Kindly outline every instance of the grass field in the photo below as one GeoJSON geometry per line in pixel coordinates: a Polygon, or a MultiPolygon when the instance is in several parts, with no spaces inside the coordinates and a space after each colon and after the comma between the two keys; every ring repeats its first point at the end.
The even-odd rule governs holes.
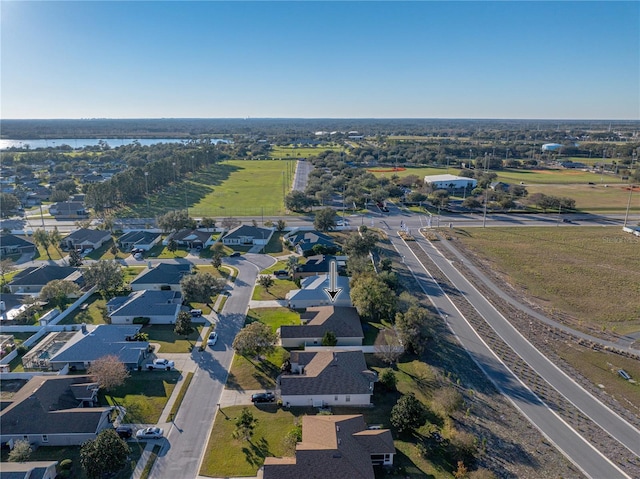
{"type": "Polygon", "coordinates": [[[89,305],[84,309],[78,308],[66,317],[61,320],[59,324],[65,325],[86,323],[87,324],[107,324],[105,320],[106,312],[106,301],[97,293],[93,293],[84,304],[89,305]]]}
{"type": "Polygon", "coordinates": [[[621,231],[619,227],[535,227],[531,228],[495,228],[460,230],[454,236],[481,257],[486,259],[492,268],[545,306],[570,314],[582,321],[595,324],[599,327],[612,329],[621,334],[640,330],[640,256],[636,253],[640,245],[640,239],[621,231]]]}
{"type": "Polygon", "coordinates": [[[276,383],[276,379],[280,372],[280,368],[288,354],[284,348],[276,347],[275,352],[259,360],[235,354],[226,384],[226,388],[238,390],[249,390],[275,388],[276,383]]]}
{"type": "Polygon", "coordinates": [[[124,406],[127,412],[124,421],[126,423],[154,424],[158,422],[163,409],[172,393],[180,375],[179,371],[136,371],[127,379],[124,385],[107,392],[100,390],[100,399],[103,404],[124,406]]]}
{"type": "Polygon", "coordinates": [[[266,301],[275,300],[284,300],[287,293],[292,290],[298,288],[294,282],[288,279],[275,279],[273,284],[267,292],[262,286],[257,283],[252,296],[252,300],[266,301]]]}
{"type": "MultiPolygon", "coordinates": [[[[529,185],[527,187],[528,194],[541,193],[548,195],[573,198],[576,202],[576,209],[584,211],[597,213],[614,212],[625,212],[629,198],[629,191],[626,185],[617,184],[605,186],[598,183],[596,185],[576,184],[572,185],[552,184],[541,185],[543,184],[529,185]]],[[[632,195],[631,212],[640,212],[640,191],[636,191],[632,195]]]]}
{"type": "Polygon", "coordinates": [[[203,326],[201,323],[192,323],[196,330],[185,339],[184,336],[179,336],[174,333],[174,325],[154,325],[146,326],[140,331],[149,334],[149,343],[158,343],[160,355],[168,353],[188,353],[200,336],[203,326]]]}
{"type": "Polygon", "coordinates": [[[298,312],[285,308],[260,308],[258,309],[250,309],[247,314],[247,319],[254,321],[259,321],[270,326],[274,333],[281,325],[300,325],[300,315],[298,312]]]}
{"type": "Polygon", "coordinates": [[[327,150],[340,152],[345,149],[339,145],[323,145],[316,147],[305,147],[283,146],[274,146],[271,148],[270,157],[280,159],[297,158],[306,158],[318,155],[318,154],[327,150]]]}
{"type": "MultiPolygon", "coordinates": [[[[566,169],[551,170],[553,169],[538,170],[502,169],[495,172],[498,174],[498,180],[513,184],[518,184],[523,181],[525,185],[532,184],[587,184],[591,182],[599,184],[601,181],[601,175],[590,172],[585,172],[580,170],[566,169]]],[[[619,176],[605,175],[602,176],[602,184],[620,183],[624,183],[619,176]]]]}

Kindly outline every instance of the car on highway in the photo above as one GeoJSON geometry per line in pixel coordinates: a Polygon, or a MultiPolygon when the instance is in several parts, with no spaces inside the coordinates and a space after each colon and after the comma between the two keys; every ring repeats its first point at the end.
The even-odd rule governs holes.
{"type": "Polygon", "coordinates": [[[258,393],[252,394],[251,398],[251,402],[255,403],[274,402],[275,400],[275,396],[274,394],[269,392],[264,392],[266,393],[258,393]]]}
{"type": "Polygon", "coordinates": [[[175,362],[167,359],[158,358],[151,363],[147,364],[147,368],[150,370],[161,369],[169,371],[175,368],[175,362]]]}
{"type": "Polygon", "coordinates": [[[230,254],[230,257],[240,257],[241,255],[241,253],[239,252],[232,252],[234,253],[230,254]]]}
{"type": "Polygon", "coordinates": [[[216,343],[218,339],[218,336],[216,332],[214,331],[215,332],[211,332],[207,341],[207,345],[210,346],[214,346],[216,343]]]}
{"type": "Polygon", "coordinates": [[[136,432],[136,439],[159,439],[163,437],[164,431],[162,428],[156,427],[146,427],[148,428],[141,429],[136,432]]]}

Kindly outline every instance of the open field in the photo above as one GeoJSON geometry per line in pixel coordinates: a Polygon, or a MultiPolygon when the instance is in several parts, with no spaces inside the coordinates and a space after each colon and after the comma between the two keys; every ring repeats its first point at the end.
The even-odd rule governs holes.
{"type": "Polygon", "coordinates": [[[300,316],[298,312],[285,308],[260,308],[258,309],[250,309],[247,314],[247,319],[253,321],[259,321],[270,326],[274,333],[281,325],[301,325],[300,316]]]}
{"type": "MultiPolygon", "coordinates": [[[[601,179],[601,175],[590,172],[586,172],[576,169],[563,169],[551,170],[553,169],[535,170],[504,169],[495,171],[498,175],[498,180],[508,183],[513,183],[518,184],[523,181],[525,185],[534,184],[572,184],[577,183],[588,184],[589,182],[600,183],[601,179]]],[[[605,175],[602,175],[602,184],[619,183],[623,183],[620,176],[605,175]]]]}
{"type": "MultiPolygon", "coordinates": [[[[576,208],[579,210],[597,213],[612,212],[621,212],[626,211],[629,198],[629,193],[628,186],[618,184],[605,186],[598,183],[596,185],[576,184],[572,185],[550,184],[543,185],[541,184],[527,186],[527,190],[530,195],[536,193],[542,193],[548,195],[573,198],[576,202],[576,208]]],[[[640,188],[632,194],[631,212],[636,212],[640,211],[640,188]]]]}
{"type": "Polygon", "coordinates": [[[269,155],[273,158],[281,159],[298,158],[306,158],[317,155],[322,152],[327,150],[340,152],[344,150],[344,147],[337,145],[323,145],[315,147],[305,147],[283,146],[273,146],[269,155]]]}
{"type": "Polygon", "coordinates": [[[276,379],[280,372],[280,368],[289,353],[283,348],[277,346],[275,352],[259,360],[235,354],[232,363],[226,385],[227,389],[244,390],[265,389],[274,388],[276,385],[276,379]]]}
{"type": "Polygon", "coordinates": [[[252,300],[266,301],[275,300],[284,300],[287,293],[290,291],[298,288],[294,282],[288,279],[275,279],[273,284],[267,292],[264,287],[256,283],[254,291],[252,296],[252,300]]]}
{"type": "MultiPolygon", "coordinates": [[[[422,179],[428,175],[437,175],[446,174],[459,175],[460,169],[452,167],[448,169],[445,167],[410,167],[405,164],[398,166],[406,169],[399,171],[382,172],[370,171],[377,177],[390,177],[394,175],[402,178],[411,175],[415,175],[422,179]]],[[[388,166],[373,167],[364,169],[371,170],[376,170],[391,169],[393,166],[388,166]]]]}
{"type": "Polygon", "coordinates": [[[509,228],[496,228],[461,230],[456,231],[455,237],[487,262],[489,266],[517,288],[547,308],[564,312],[576,317],[579,321],[594,324],[600,328],[608,328],[622,334],[640,330],[640,304],[637,299],[640,295],[640,257],[637,253],[640,239],[621,231],[619,227],[534,227],[525,229],[509,228]]]}
{"type": "Polygon", "coordinates": [[[80,307],[66,317],[61,320],[59,324],[63,325],[78,324],[84,323],[97,325],[100,324],[107,324],[105,320],[106,314],[106,301],[97,293],[93,293],[83,305],[89,305],[83,309],[80,307]]]}

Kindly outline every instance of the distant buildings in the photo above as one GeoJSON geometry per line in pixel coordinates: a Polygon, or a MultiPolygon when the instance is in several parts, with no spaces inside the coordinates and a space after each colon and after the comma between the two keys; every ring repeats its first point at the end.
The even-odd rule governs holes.
{"type": "Polygon", "coordinates": [[[443,189],[450,191],[466,189],[474,189],[477,185],[477,180],[473,178],[462,177],[449,174],[445,174],[441,175],[432,175],[423,177],[426,185],[430,185],[433,190],[443,189]]]}

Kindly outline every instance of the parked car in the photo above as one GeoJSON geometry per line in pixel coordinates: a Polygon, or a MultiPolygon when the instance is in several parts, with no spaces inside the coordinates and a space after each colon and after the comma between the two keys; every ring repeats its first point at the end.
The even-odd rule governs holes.
{"type": "Polygon", "coordinates": [[[133,430],[131,427],[127,426],[120,426],[116,428],[116,432],[118,436],[124,439],[126,439],[131,438],[133,434],[133,430]]]}
{"type": "Polygon", "coordinates": [[[207,341],[207,345],[210,346],[214,346],[216,343],[218,339],[218,336],[216,332],[214,331],[215,332],[211,332],[207,341]]]}
{"type": "Polygon", "coordinates": [[[631,379],[631,377],[625,370],[621,369],[619,371],[618,369],[618,374],[624,379],[628,381],[632,380],[631,379]]]}
{"type": "Polygon", "coordinates": [[[150,370],[159,369],[163,369],[168,371],[174,369],[175,365],[174,361],[171,361],[167,359],[163,359],[160,358],[156,359],[151,363],[147,364],[147,368],[150,370]]]}
{"type": "Polygon", "coordinates": [[[287,276],[290,274],[285,270],[277,270],[272,273],[276,276],[287,276]]]}
{"type": "Polygon", "coordinates": [[[198,317],[202,316],[202,312],[203,313],[201,309],[191,309],[190,312],[191,316],[194,317],[198,317]]]}
{"type": "Polygon", "coordinates": [[[251,396],[251,400],[253,403],[274,402],[275,400],[275,395],[272,393],[266,392],[268,393],[256,393],[251,396]]]}
{"type": "Polygon", "coordinates": [[[241,255],[241,253],[239,252],[232,252],[234,253],[230,254],[230,257],[240,257],[241,255]]]}
{"type": "Polygon", "coordinates": [[[163,437],[164,431],[162,428],[156,427],[146,427],[148,428],[141,429],[136,432],[136,438],[141,439],[158,439],[163,437]]]}

